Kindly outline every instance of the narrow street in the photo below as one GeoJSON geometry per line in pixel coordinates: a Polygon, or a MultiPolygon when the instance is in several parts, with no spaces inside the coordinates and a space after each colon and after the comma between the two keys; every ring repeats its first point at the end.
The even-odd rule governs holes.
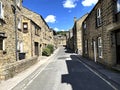
{"type": "Polygon", "coordinates": [[[102,78],[94,73],[91,68],[89,70],[89,68],[86,64],[82,62],[76,57],[74,53],[70,53],[72,52],[66,50],[65,48],[61,47],[57,53],[48,61],[47,65],[44,65],[39,68],[38,68],[36,72],[38,72],[34,77],[28,81],[26,85],[25,83],[27,80],[20,83],[15,87],[14,86],[13,90],[117,90],[114,86],[108,83],[110,81],[106,81],[102,78]]]}

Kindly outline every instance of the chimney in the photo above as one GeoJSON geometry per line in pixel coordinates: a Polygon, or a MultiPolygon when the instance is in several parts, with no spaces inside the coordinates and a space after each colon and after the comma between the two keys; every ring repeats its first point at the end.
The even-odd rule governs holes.
{"type": "Polygon", "coordinates": [[[76,19],[78,18],[74,17],[74,23],[78,20],[76,19]]]}

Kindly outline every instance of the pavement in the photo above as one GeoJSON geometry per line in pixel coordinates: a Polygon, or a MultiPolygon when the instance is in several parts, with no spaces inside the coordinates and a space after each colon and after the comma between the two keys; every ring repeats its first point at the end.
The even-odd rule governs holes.
{"type": "Polygon", "coordinates": [[[4,81],[4,80],[0,82],[0,90],[11,90],[18,84],[28,77],[30,76],[28,75],[32,75],[31,74],[35,72],[33,71],[35,71],[41,66],[45,64],[47,64],[51,57],[55,56],[53,55],[60,49],[56,49],[52,55],[48,57],[44,56],[39,56],[38,58],[38,62],[35,64],[31,66],[27,69],[18,74],[12,78],[9,79],[4,81]]]}
{"type": "Polygon", "coordinates": [[[120,87],[120,72],[116,71],[115,70],[106,68],[105,66],[95,62],[92,60],[81,57],[83,56],[77,55],[76,55],[79,59],[90,67],[98,73],[103,77],[109,81],[113,84],[114,84],[119,87],[120,87]]]}

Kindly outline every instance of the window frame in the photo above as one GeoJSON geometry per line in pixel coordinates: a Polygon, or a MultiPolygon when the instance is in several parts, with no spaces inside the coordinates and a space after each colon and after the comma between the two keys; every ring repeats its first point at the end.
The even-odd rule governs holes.
{"type": "Polygon", "coordinates": [[[23,22],[23,28],[23,32],[26,33],[28,32],[28,22],[23,22]],[[26,27],[24,27],[25,26],[26,24],[26,27]]]}
{"type": "Polygon", "coordinates": [[[3,4],[0,0],[0,12],[1,10],[0,15],[0,19],[4,19],[4,12],[3,8],[3,4]]]}
{"type": "Polygon", "coordinates": [[[117,0],[117,13],[120,13],[120,0],[117,0]]]}
{"type": "Polygon", "coordinates": [[[35,35],[39,36],[40,35],[40,31],[39,27],[35,25],[35,35]]]}
{"type": "Polygon", "coordinates": [[[2,43],[0,43],[0,50],[5,51],[5,40],[2,38],[0,38],[0,41],[1,39],[2,43]]]}
{"type": "Polygon", "coordinates": [[[101,14],[101,8],[97,8],[96,17],[96,21],[97,27],[100,27],[102,25],[101,14]]]}
{"type": "Polygon", "coordinates": [[[83,29],[86,30],[87,26],[86,21],[84,21],[83,25],[83,29]]]}
{"type": "Polygon", "coordinates": [[[19,8],[21,4],[21,0],[16,0],[16,4],[19,8]]]}
{"type": "Polygon", "coordinates": [[[3,50],[3,39],[0,38],[0,50],[3,50]]]}
{"type": "Polygon", "coordinates": [[[18,29],[21,29],[21,18],[18,18],[18,29]]]}

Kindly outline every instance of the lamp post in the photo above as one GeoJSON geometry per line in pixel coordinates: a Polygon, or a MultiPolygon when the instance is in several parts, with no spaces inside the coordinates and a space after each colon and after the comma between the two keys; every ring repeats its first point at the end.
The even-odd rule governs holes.
{"type": "Polygon", "coordinates": [[[14,22],[15,26],[15,49],[16,61],[18,61],[18,57],[17,48],[17,24],[16,19],[17,21],[16,10],[17,9],[16,6],[17,8],[16,4],[16,0],[14,0],[14,9],[15,7],[14,14],[14,20],[15,24],[14,22]]]}

